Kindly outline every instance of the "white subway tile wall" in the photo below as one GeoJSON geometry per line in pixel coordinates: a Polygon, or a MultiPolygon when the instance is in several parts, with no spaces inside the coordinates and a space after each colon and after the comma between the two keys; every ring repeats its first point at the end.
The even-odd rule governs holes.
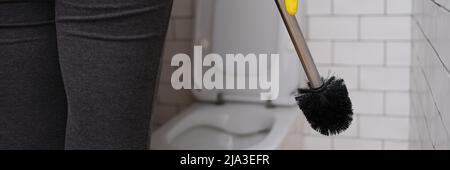
{"type": "Polygon", "coordinates": [[[412,46],[413,50],[411,80],[411,118],[410,149],[450,149],[450,106],[448,102],[450,99],[448,94],[450,93],[450,73],[449,69],[450,63],[450,51],[448,47],[450,36],[448,30],[450,30],[450,0],[413,0],[413,15],[412,20],[413,24],[413,37],[412,46]]]}
{"type": "MultiPolygon", "coordinates": [[[[411,45],[410,29],[411,21],[411,0],[305,0],[304,6],[307,17],[306,35],[312,52],[322,75],[335,75],[345,78],[352,99],[354,103],[355,119],[351,127],[343,134],[333,137],[325,137],[307,127],[302,129],[303,123],[299,123],[287,138],[285,149],[408,149],[409,113],[410,109],[409,92],[411,45]],[[302,136],[297,135],[302,132],[302,136]]],[[[169,66],[171,57],[178,52],[191,53],[192,45],[193,0],[174,0],[174,6],[166,43],[159,90],[153,114],[153,130],[157,128],[190,104],[194,100],[189,92],[173,92],[170,83],[170,75],[173,70],[169,66]]],[[[422,144],[429,148],[433,147],[432,142],[422,144]]],[[[424,128],[417,131],[425,131],[424,128]]]]}
{"type": "Polygon", "coordinates": [[[304,149],[386,149],[390,150],[399,149],[408,149],[409,131],[410,94],[411,36],[411,22],[412,0],[306,0],[308,27],[307,37],[314,57],[318,64],[320,71],[323,75],[336,75],[344,78],[354,105],[355,119],[350,129],[342,135],[331,137],[324,137],[308,128],[304,129],[304,149]]]}
{"type": "Polygon", "coordinates": [[[383,145],[381,140],[374,140],[356,139],[335,139],[334,142],[334,149],[339,150],[381,150],[383,145]]]}
{"type": "Polygon", "coordinates": [[[361,39],[366,40],[409,40],[411,37],[411,17],[397,16],[390,14],[386,15],[393,15],[388,17],[384,16],[373,16],[361,17],[360,23],[361,39]]]}
{"type": "Polygon", "coordinates": [[[330,138],[319,136],[304,136],[303,139],[304,140],[303,144],[302,149],[307,150],[328,150],[332,149],[332,139],[330,138]]]}
{"type": "Polygon", "coordinates": [[[384,2],[386,0],[334,0],[333,2],[334,6],[333,8],[334,14],[347,14],[354,15],[373,14],[378,14],[383,13],[385,9],[384,2]]]}
{"type": "Polygon", "coordinates": [[[381,42],[334,42],[334,64],[341,64],[346,65],[344,64],[355,65],[382,65],[384,62],[384,44],[381,42]]]}
{"type": "Polygon", "coordinates": [[[389,14],[411,14],[412,10],[412,0],[388,0],[387,3],[387,11],[385,11],[389,14]]]}
{"type": "Polygon", "coordinates": [[[312,1],[309,1],[306,5],[307,14],[331,14],[332,9],[331,2],[330,0],[316,0],[312,1]]]}
{"type": "Polygon", "coordinates": [[[338,40],[353,40],[358,38],[358,18],[350,17],[344,17],[322,16],[317,16],[310,20],[308,20],[309,24],[308,26],[309,34],[308,36],[312,39],[317,40],[327,40],[331,39],[338,40]]]}
{"type": "Polygon", "coordinates": [[[386,46],[386,64],[389,66],[409,66],[411,63],[411,43],[409,42],[388,42],[386,46]]]}

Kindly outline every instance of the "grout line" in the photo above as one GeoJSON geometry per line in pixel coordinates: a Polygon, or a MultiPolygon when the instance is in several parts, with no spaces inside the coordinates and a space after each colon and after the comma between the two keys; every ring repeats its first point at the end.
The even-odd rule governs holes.
{"type": "Polygon", "coordinates": [[[446,71],[448,76],[450,76],[450,70],[445,64],[442,58],[438,52],[437,50],[432,43],[430,39],[425,33],[425,32],[420,24],[416,19],[415,21],[417,26],[421,32],[423,36],[426,40],[427,42],[433,50],[439,60],[439,61],[446,71]]]}
{"type": "Polygon", "coordinates": [[[435,0],[429,0],[433,3],[447,12],[450,12],[450,9],[449,9],[443,5],[439,3],[435,0]]]}
{"type": "Polygon", "coordinates": [[[357,22],[358,25],[357,36],[358,41],[361,41],[362,39],[362,17],[360,16],[358,16],[357,20],[358,24],[357,22]]]}
{"type": "MultiPolygon", "coordinates": [[[[430,82],[427,77],[423,67],[421,66],[420,65],[419,69],[421,73],[419,73],[423,76],[423,80],[425,81],[427,88],[431,96],[431,99],[435,108],[435,109],[437,112],[442,125],[443,126],[447,136],[447,139],[450,138],[449,133],[442,116],[442,113],[439,108],[436,101],[435,94],[430,84],[430,82]]],[[[418,22],[416,22],[417,26],[420,30],[423,35],[428,42],[430,46],[434,49],[433,45],[432,45],[430,40],[426,37],[425,33],[422,28],[418,22]]],[[[439,53],[438,55],[437,51],[434,51],[436,54],[438,58],[440,58],[439,53]]],[[[425,121],[428,126],[428,122],[427,118],[424,118],[425,121]]],[[[417,57],[418,60],[420,60],[420,57],[417,57]]],[[[434,144],[433,147],[434,148],[435,148],[434,144]]],[[[423,103],[418,102],[421,104],[423,103]]],[[[423,107],[424,106],[420,107],[423,108],[423,107]]],[[[432,139],[431,136],[430,138],[432,139]]],[[[442,62],[441,64],[443,64],[442,62]]],[[[445,68],[445,65],[444,66],[445,68]]],[[[423,113],[423,110],[422,111],[423,113]]]]}
{"type": "Polygon", "coordinates": [[[346,39],[341,39],[329,38],[327,39],[323,38],[317,39],[313,38],[309,38],[308,41],[319,42],[330,41],[330,39],[331,39],[337,42],[378,42],[380,43],[385,41],[394,42],[400,42],[398,43],[404,42],[404,43],[412,41],[409,39],[362,39],[358,40],[358,38],[346,39]]]}
{"type": "Polygon", "coordinates": [[[362,79],[361,74],[362,76],[361,71],[361,66],[358,65],[357,68],[357,88],[360,92],[361,90],[361,81],[362,79]]]}
{"type": "Polygon", "coordinates": [[[445,124],[445,121],[443,120],[442,113],[439,108],[436,101],[435,94],[432,89],[430,83],[429,85],[430,81],[427,79],[425,71],[424,72],[423,68],[420,68],[422,75],[423,76],[426,83],[427,88],[430,93],[432,101],[437,112],[440,120],[445,131],[447,135],[447,139],[449,139],[450,138],[449,134],[450,134],[448,129],[447,128],[445,124]]]}
{"type": "Polygon", "coordinates": [[[389,14],[387,15],[383,13],[375,14],[360,14],[354,13],[356,14],[307,14],[307,16],[312,17],[359,17],[357,16],[366,17],[383,17],[387,18],[394,17],[411,17],[411,14],[389,14]]]}
{"type": "MultiPolygon", "coordinates": [[[[408,139],[401,139],[387,138],[383,138],[367,137],[363,137],[347,136],[333,136],[334,140],[339,139],[353,140],[357,140],[374,141],[380,141],[385,140],[387,142],[393,142],[406,143],[410,140],[408,139]]],[[[320,136],[310,136],[313,137],[322,137],[320,136]]]]}
{"type": "MultiPolygon", "coordinates": [[[[426,113],[424,112],[423,107],[421,102],[417,102],[420,103],[417,105],[420,105],[420,109],[416,109],[416,110],[420,110],[421,114],[419,115],[421,118],[421,120],[423,120],[425,124],[426,131],[428,135],[428,137],[433,148],[434,149],[436,148],[432,140],[432,138],[429,125],[428,120],[426,117],[426,113]]],[[[419,83],[415,82],[413,82],[417,84],[419,83]]],[[[422,145],[421,147],[423,147],[422,145]]]]}
{"type": "Polygon", "coordinates": [[[335,54],[336,54],[335,50],[336,46],[335,40],[331,40],[331,66],[335,66],[336,64],[336,58],[335,54]]]}
{"type": "Polygon", "coordinates": [[[382,95],[383,105],[382,112],[384,113],[381,115],[385,116],[388,116],[387,111],[387,92],[384,91],[382,95]]]}
{"type": "MultiPolygon", "coordinates": [[[[332,66],[345,67],[351,67],[360,66],[366,68],[384,68],[401,69],[409,69],[410,67],[411,66],[395,65],[385,66],[382,64],[371,65],[365,64],[335,64],[332,66]]],[[[318,63],[317,66],[331,66],[328,64],[324,64],[318,63]]]]}
{"type": "Polygon", "coordinates": [[[384,66],[387,67],[388,65],[388,59],[387,52],[388,54],[387,49],[387,42],[385,39],[383,42],[383,51],[384,49],[383,54],[384,56],[383,61],[384,59],[383,63],[384,61],[384,66]]]}
{"type": "Polygon", "coordinates": [[[330,8],[331,15],[335,15],[334,5],[335,6],[334,0],[330,0],[330,6],[331,10],[330,8]]]}
{"type": "Polygon", "coordinates": [[[378,113],[362,113],[360,112],[358,113],[359,112],[353,114],[360,116],[358,117],[372,118],[370,117],[374,118],[372,117],[381,118],[408,118],[411,116],[407,115],[393,115],[395,114],[389,115],[385,115],[378,113]]]}

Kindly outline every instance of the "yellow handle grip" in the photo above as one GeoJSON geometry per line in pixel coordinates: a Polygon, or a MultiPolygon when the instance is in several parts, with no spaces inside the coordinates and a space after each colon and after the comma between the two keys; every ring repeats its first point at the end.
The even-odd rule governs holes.
{"type": "Polygon", "coordinates": [[[294,16],[295,16],[298,10],[298,0],[285,0],[285,3],[286,9],[289,14],[289,15],[294,16]]]}

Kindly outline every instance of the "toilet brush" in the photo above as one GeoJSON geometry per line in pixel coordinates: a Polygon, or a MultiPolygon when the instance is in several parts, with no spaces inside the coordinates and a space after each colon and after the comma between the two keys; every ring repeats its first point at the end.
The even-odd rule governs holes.
{"type": "Polygon", "coordinates": [[[308,48],[300,27],[295,16],[298,6],[298,0],[275,0],[276,3],[297,53],[309,81],[308,84],[309,88],[305,89],[298,89],[299,95],[295,98],[300,108],[303,112],[307,120],[311,125],[312,128],[324,135],[335,135],[347,129],[351,124],[353,115],[352,104],[348,94],[348,92],[343,79],[332,77],[325,79],[321,77],[319,73],[308,48]]]}

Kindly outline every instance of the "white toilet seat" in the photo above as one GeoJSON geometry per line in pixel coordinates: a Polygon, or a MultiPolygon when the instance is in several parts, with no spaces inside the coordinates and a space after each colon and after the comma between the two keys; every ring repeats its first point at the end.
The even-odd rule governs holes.
{"type": "Polygon", "coordinates": [[[180,149],[195,150],[193,149],[206,150],[212,149],[225,150],[240,149],[247,150],[278,149],[288,132],[300,111],[297,107],[278,107],[271,109],[265,108],[264,105],[256,104],[229,103],[221,106],[210,104],[195,104],[181,113],[152,134],[152,149],[164,149],[171,150],[180,149]]]}

